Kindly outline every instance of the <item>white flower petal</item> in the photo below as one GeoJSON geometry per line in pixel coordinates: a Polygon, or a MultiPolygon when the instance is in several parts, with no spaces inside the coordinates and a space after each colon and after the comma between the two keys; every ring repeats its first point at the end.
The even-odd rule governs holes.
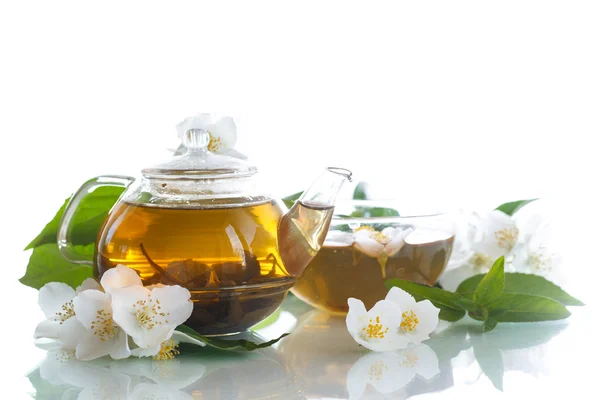
{"type": "Polygon", "coordinates": [[[348,298],[347,302],[349,307],[349,310],[346,317],[346,322],[347,328],[349,332],[359,332],[363,325],[363,319],[366,318],[367,312],[363,302],[361,300],[353,298],[348,298]]]}
{"type": "Polygon", "coordinates": [[[473,245],[473,250],[486,255],[494,260],[501,256],[507,256],[518,240],[518,236],[519,232],[514,221],[506,214],[498,210],[494,210],[483,217],[481,222],[483,235],[482,238],[473,245]]]}
{"type": "Polygon", "coordinates": [[[385,245],[384,252],[389,256],[393,256],[401,250],[405,243],[405,239],[413,232],[413,228],[409,228],[404,230],[398,231],[397,232],[394,237],[390,242],[385,245]]]}
{"type": "Polygon", "coordinates": [[[191,129],[201,129],[208,130],[209,126],[216,122],[216,117],[214,114],[206,113],[200,113],[196,115],[185,119],[183,121],[176,125],[176,128],[181,141],[183,142],[184,135],[191,129]]]}
{"type": "Polygon", "coordinates": [[[131,351],[129,347],[128,338],[127,334],[120,328],[117,333],[117,336],[114,340],[114,344],[109,354],[113,359],[125,359],[131,355],[131,351]]]}
{"type": "Polygon", "coordinates": [[[87,330],[91,330],[91,327],[97,319],[99,312],[105,314],[110,317],[112,314],[111,302],[109,296],[105,293],[98,290],[91,289],[82,292],[73,299],[73,307],[75,311],[76,317],[87,330]]]}
{"type": "Polygon", "coordinates": [[[109,354],[113,346],[113,340],[100,341],[93,331],[87,331],[79,340],[76,347],[76,358],[79,360],[87,361],[102,357],[109,354]]]}
{"type": "Polygon", "coordinates": [[[426,380],[429,380],[436,376],[440,373],[439,365],[439,361],[437,356],[435,352],[428,346],[422,343],[410,349],[416,356],[418,360],[414,368],[416,373],[426,380]]]}
{"type": "Polygon", "coordinates": [[[391,301],[395,303],[399,306],[401,310],[409,309],[415,307],[416,303],[414,297],[405,291],[397,287],[392,287],[388,292],[385,299],[391,301]]]}
{"type": "Polygon", "coordinates": [[[50,282],[45,285],[39,290],[38,299],[39,304],[46,317],[50,319],[56,319],[56,313],[61,312],[64,305],[72,300],[75,295],[75,290],[65,283],[55,282],[50,282]]]}
{"type": "Polygon", "coordinates": [[[105,292],[110,294],[113,290],[130,286],[143,286],[141,279],[136,271],[123,265],[120,264],[115,267],[108,270],[103,275],[100,282],[105,292]]]}
{"type": "Polygon", "coordinates": [[[352,245],[354,241],[353,233],[338,231],[329,231],[324,242],[324,246],[329,247],[347,247],[352,245]]]}
{"type": "Polygon", "coordinates": [[[360,251],[368,256],[375,258],[379,256],[384,250],[384,245],[366,235],[355,235],[354,242],[354,246],[360,251]]]}
{"type": "Polygon", "coordinates": [[[47,319],[39,323],[36,328],[34,334],[34,339],[46,338],[51,339],[58,339],[58,335],[60,327],[61,327],[60,322],[47,319]]]}
{"type": "Polygon", "coordinates": [[[150,357],[154,356],[158,354],[161,348],[161,344],[160,344],[146,348],[143,348],[139,347],[131,350],[131,355],[137,357],[150,357]]]}
{"type": "Polygon", "coordinates": [[[465,264],[459,267],[449,270],[444,271],[440,277],[439,280],[440,285],[445,289],[443,290],[455,291],[462,282],[466,279],[479,273],[469,264],[465,264]]]}
{"type": "Polygon", "coordinates": [[[161,312],[167,314],[166,316],[157,315],[156,319],[161,322],[164,326],[177,326],[183,324],[191,315],[193,308],[193,304],[190,299],[191,295],[189,290],[178,285],[168,286],[158,288],[154,288],[151,292],[151,298],[157,300],[160,304],[161,312]]]}
{"type": "Polygon", "coordinates": [[[58,334],[58,339],[62,342],[64,349],[75,349],[79,341],[86,331],[81,324],[76,318],[71,317],[64,321],[60,326],[58,334]]]}
{"type": "Polygon", "coordinates": [[[76,294],[78,294],[86,290],[102,290],[102,289],[100,285],[96,279],[92,278],[88,278],[83,281],[81,285],[76,288],[76,294]]]}
{"type": "Polygon", "coordinates": [[[401,228],[387,227],[381,231],[388,239],[388,241],[390,241],[394,239],[398,233],[402,232],[403,231],[401,228]]]}
{"type": "Polygon", "coordinates": [[[113,319],[126,333],[134,338],[144,334],[145,330],[139,323],[136,317],[136,303],[149,300],[150,294],[149,290],[140,286],[130,286],[128,287],[113,290],[111,295],[112,299],[113,319]]]}
{"type": "Polygon", "coordinates": [[[401,311],[399,307],[396,303],[385,300],[381,300],[365,315],[361,315],[360,312],[348,313],[346,321],[348,331],[357,343],[373,351],[387,351],[399,349],[407,346],[408,340],[404,337],[396,333],[401,319],[401,311]]]}
{"type": "Polygon", "coordinates": [[[440,310],[436,307],[428,300],[418,302],[414,307],[405,310],[414,313],[418,319],[418,322],[412,331],[408,331],[404,333],[411,343],[417,344],[429,338],[429,335],[437,328],[439,321],[438,317],[440,310]]]}
{"type": "Polygon", "coordinates": [[[213,137],[220,139],[221,147],[218,152],[228,149],[232,149],[235,147],[237,139],[237,128],[234,119],[230,117],[224,116],[219,119],[214,123],[208,126],[207,129],[213,137]]]}

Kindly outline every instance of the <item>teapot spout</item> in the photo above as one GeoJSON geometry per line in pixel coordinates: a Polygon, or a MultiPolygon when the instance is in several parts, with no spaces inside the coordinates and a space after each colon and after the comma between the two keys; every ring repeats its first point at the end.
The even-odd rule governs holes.
{"type": "Polygon", "coordinates": [[[284,266],[289,274],[296,277],[300,276],[306,267],[320,249],[326,237],[333,214],[336,198],[344,182],[351,179],[352,172],[342,168],[329,167],[323,173],[302,195],[282,218],[278,227],[278,247],[284,266]]]}

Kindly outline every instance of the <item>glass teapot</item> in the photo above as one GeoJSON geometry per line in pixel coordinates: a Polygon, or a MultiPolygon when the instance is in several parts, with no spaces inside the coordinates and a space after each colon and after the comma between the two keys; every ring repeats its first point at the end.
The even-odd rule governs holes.
{"type": "Polygon", "coordinates": [[[168,161],[143,170],[140,180],[122,176],[101,176],[86,182],[72,198],[66,209],[59,228],[58,243],[62,255],[70,262],[93,265],[95,275],[99,277],[107,270],[121,264],[136,270],[145,285],[159,284],[179,285],[190,290],[194,306],[193,314],[186,323],[204,335],[220,335],[241,332],[261,321],[278,308],[287,292],[323,244],[332,216],[335,199],[343,182],[351,177],[350,171],[339,168],[328,168],[286,213],[283,203],[256,189],[256,168],[241,159],[212,153],[209,149],[210,133],[203,129],[188,129],[182,139],[187,152],[168,161]],[[108,215],[98,235],[93,263],[78,257],[70,240],[70,222],[81,200],[99,186],[121,186],[127,188],[108,215]]]}

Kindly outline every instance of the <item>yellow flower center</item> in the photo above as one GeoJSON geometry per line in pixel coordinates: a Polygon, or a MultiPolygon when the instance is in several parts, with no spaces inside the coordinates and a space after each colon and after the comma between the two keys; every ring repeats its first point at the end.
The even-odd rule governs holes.
{"type": "Polygon", "coordinates": [[[209,131],[210,141],[207,147],[209,151],[213,152],[213,153],[217,151],[222,147],[222,143],[220,138],[218,138],[214,137],[209,131]]]}
{"type": "Polygon", "coordinates": [[[72,317],[75,316],[75,313],[72,300],[62,305],[61,309],[62,311],[56,313],[57,317],[60,321],[60,324],[63,324],[63,322],[72,317]]]}
{"type": "Polygon", "coordinates": [[[404,311],[402,314],[402,320],[398,329],[404,332],[411,332],[415,329],[419,322],[419,320],[417,316],[414,312],[415,311],[409,310],[411,311],[404,311]]]}
{"type": "Polygon", "coordinates": [[[96,319],[94,321],[91,326],[95,336],[98,336],[99,340],[104,341],[113,338],[117,332],[117,328],[114,323],[112,318],[112,314],[107,312],[103,309],[97,311],[96,319]]]}
{"type": "MultiPolygon", "coordinates": [[[[166,317],[171,314],[169,313],[160,312],[161,308],[159,299],[154,299],[148,298],[148,300],[140,300],[133,304],[135,310],[135,314],[136,320],[140,326],[146,329],[151,330],[155,326],[164,324],[163,322],[157,319],[157,317],[166,317]]],[[[165,323],[169,323],[169,321],[165,319],[165,323]]]]}
{"type": "Polygon", "coordinates": [[[177,349],[178,345],[172,340],[167,340],[162,342],[160,351],[152,358],[155,360],[166,360],[173,359],[177,355],[181,353],[177,349]]]}
{"type": "Polygon", "coordinates": [[[389,330],[389,328],[384,329],[380,321],[380,317],[377,316],[374,323],[372,318],[369,320],[369,324],[365,327],[363,327],[363,337],[366,339],[383,339],[389,330]]]}
{"type": "Polygon", "coordinates": [[[475,269],[486,269],[491,265],[492,261],[492,259],[486,255],[482,253],[474,253],[469,260],[469,261],[475,269]]]}
{"type": "Polygon", "coordinates": [[[538,274],[542,274],[550,272],[552,269],[552,265],[551,258],[542,248],[538,251],[532,252],[529,257],[528,262],[533,266],[535,270],[538,274]]]}
{"type": "Polygon", "coordinates": [[[497,241],[498,246],[505,249],[510,250],[513,248],[516,243],[518,237],[519,231],[515,226],[511,228],[506,228],[495,232],[495,237],[497,241]]]}

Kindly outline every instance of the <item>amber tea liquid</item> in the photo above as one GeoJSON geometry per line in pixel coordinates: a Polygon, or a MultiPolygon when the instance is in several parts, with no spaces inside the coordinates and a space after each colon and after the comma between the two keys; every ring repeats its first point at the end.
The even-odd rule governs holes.
{"type": "Polygon", "coordinates": [[[393,278],[405,279],[424,284],[434,285],[446,265],[451,253],[454,238],[449,235],[444,239],[415,244],[406,243],[398,253],[386,260],[385,267],[385,278],[382,273],[382,267],[377,259],[368,256],[351,245],[344,247],[329,247],[325,245],[310,263],[292,290],[295,295],[311,305],[329,312],[343,314],[348,311],[347,298],[352,297],[357,298],[363,301],[367,309],[373,307],[376,302],[385,298],[388,291],[384,283],[386,279],[393,278]]]}
{"type": "Polygon", "coordinates": [[[180,285],[189,289],[195,304],[192,316],[187,323],[202,334],[218,334],[240,332],[250,327],[275,311],[294,282],[294,277],[307,263],[306,255],[317,253],[321,237],[306,235],[304,230],[331,213],[331,209],[308,208],[299,203],[285,216],[275,200],[248,206],[220,208],[173,208],[150,205],[141,205],[122,202],[112,210],[99,237],[96,262],[98,276],[119,263],[135,269],[145,285],[157,284],[180,285]]]}

